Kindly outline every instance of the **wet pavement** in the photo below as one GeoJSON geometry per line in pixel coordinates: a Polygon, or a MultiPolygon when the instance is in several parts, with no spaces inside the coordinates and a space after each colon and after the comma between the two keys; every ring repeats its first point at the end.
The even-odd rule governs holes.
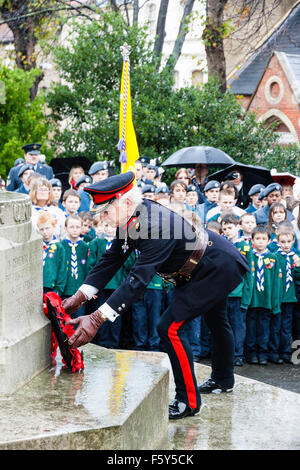
{"type": "MultiPolygon", "coordinates": [[[[300,393],[300,365],[294,365],[286,364],[278,365],[270,363],[267,366],[255,365],[245,363],[242,367],[235,367],[235,374],[253,379],[261,382],[288,390],[296,393],[300,393]]],[[[210,366],[210,359],[203,359],[200,364],[210,366]]]]}

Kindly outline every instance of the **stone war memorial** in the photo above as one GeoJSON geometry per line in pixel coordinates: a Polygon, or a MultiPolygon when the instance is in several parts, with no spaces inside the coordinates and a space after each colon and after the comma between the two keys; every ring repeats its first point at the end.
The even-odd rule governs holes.
{"type": "Polygon", "coordinates": [[[59,362],[50,363],[51,324],[42,311],[43,289],[42,238],[32,230],[31,217],[31,202],[27,195],[9,192],[0,193],[0,404],[0,450],[50,450],[111,449],[122,450],[159,448],[159,444],[166,435],[168,426],[169,370],[139,358],[134,352],[111,351],[91,344],[84,347],[84,371],[73,373],[59,362]]]}

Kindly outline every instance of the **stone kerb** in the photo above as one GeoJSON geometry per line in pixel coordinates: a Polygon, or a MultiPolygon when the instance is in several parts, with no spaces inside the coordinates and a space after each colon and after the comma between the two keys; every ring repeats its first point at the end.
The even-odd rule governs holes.
{"type": "Polygon", "coordinates": [[[32,231],[31,214],[31,203],[28,196],[21,194],[9,192],[3,192],[0,196],[0,396],[11,393],[48,365],[50,358],[50,324],[43,314],[42,307],[42,279],[43,275],[42,262],[42,244],[41,237],[32,231]]]}

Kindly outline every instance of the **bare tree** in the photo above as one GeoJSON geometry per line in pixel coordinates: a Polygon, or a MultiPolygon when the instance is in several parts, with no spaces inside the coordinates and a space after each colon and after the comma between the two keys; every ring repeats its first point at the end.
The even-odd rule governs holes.
{"type": "MultiPolygon", "coordinates": [[[[163,48],[164,41],[166,34],[165,28],[168,8],[169,2],[169,0],[161,0],[157,23],[156,32],[156,39],[154,44],[153,55],[159,57],[161,56],[163,48]]],[[[160,64],[160,59],[158,62],[158,68],[160,64]]]]}
{"type": "Polygon", "coordinates": [[[186,0],[181,20],[180,22],[179,31],[173,47],[173,50],[168,60],[167,64],[169,67],[172,63],[173,68],[174,68],[181,54],[181,53],[185,38],[188,32],[187,24],[195,2],[195,0],[186,0]]]}
{"type": "Polygon", "coordinates": [[[227,87],[226,80],[226,66],[222,31],[224,22],[224,9],[229,0],[207,0],[206,5],[206,19],[205,26],[202,37],[204,41],[205,47],[208,71],[208,76],[216,76],[220,83],[222,92],[225,92],[227,87]]]}
{"type": "MultiPolygon", "coordinates": [[[[61,23],[56,24],[53,20],[58,18],[60,12],[69,13],[71,16],[78,15],[89,17],[85,12],[95,13],[95,8],[87,4],[86,1],[79,0],[71,2],[67,2],[64,0],[3,0],[0,4],[0,14],[2,18],[1,24],[6,23],[12,31],[14,39],[15,55],[15,59],[17,67],[28,70],[36,67],[36,47],[38,40],[38,33],[42,28],[47,29],[51,23],[54,33],[61,27],[61,23]]],[[[37,93],[39,83],[43,78],[43,72],[36,79],[34,84],[30,91],[31,99],[34,99],[37,93]]]]}
{"type": "MultiPolygon", "coordinates": [[[[224,40],[231,45],[230,55],[233,56],[239,53],[242,49],[247,56],[251,55],[254,51],[260,37],[268,33],[268,25],[272,24],[272,19],[275,15],[275,11],[285,3],[285,9],[297,1],[295,0],[206,0],[206,15],[205,26],[202,38],[205,44],[206,55],[208,71],[208,76],[216,76],[220,82],[222,92],[226,92],[226,65],[224,45],[224,40]]],[[[283,14],[282,10],[278,15],[283,14]]]]}

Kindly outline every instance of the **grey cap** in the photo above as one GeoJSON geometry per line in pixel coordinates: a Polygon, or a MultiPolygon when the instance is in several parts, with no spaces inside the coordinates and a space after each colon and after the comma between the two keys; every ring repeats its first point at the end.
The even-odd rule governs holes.
{"type": "Polygon", "coordinates": [[[210,180],[212,181],[207,182],[204,188],[203,192],[205,192],[212,189],[216,189],[216,188],[220,189],[221,185],[219,181],[214,180],[210,180]]]}
{"type": "Polygon", "coordinates": [[[32,164],[28,164],[26,163],[21,166],[20,167],[20,168],[18,172],[18,177],[21,177],[25,171],[30,170],[32,170],[34,173],[34,166],[32,164]]]}
{"type": "Polygon", "coordinates": [[[99,171],[103,170],[107,170],[108,168],[108,164],[105,160],[104,162],[99,161],[94,163],[93,163],[90,168],[88,173],[90,174],[88,175],[92,175],[98,172],[99,171]]]}
{"type": "Polygon", "coordinates": [[[254,185],[250,188],[250,189],[248,193],[249,196],[251,196],[255,194],[260,193],[265,189],[265,186],[261,184],[256,184],[254,185]]]}

